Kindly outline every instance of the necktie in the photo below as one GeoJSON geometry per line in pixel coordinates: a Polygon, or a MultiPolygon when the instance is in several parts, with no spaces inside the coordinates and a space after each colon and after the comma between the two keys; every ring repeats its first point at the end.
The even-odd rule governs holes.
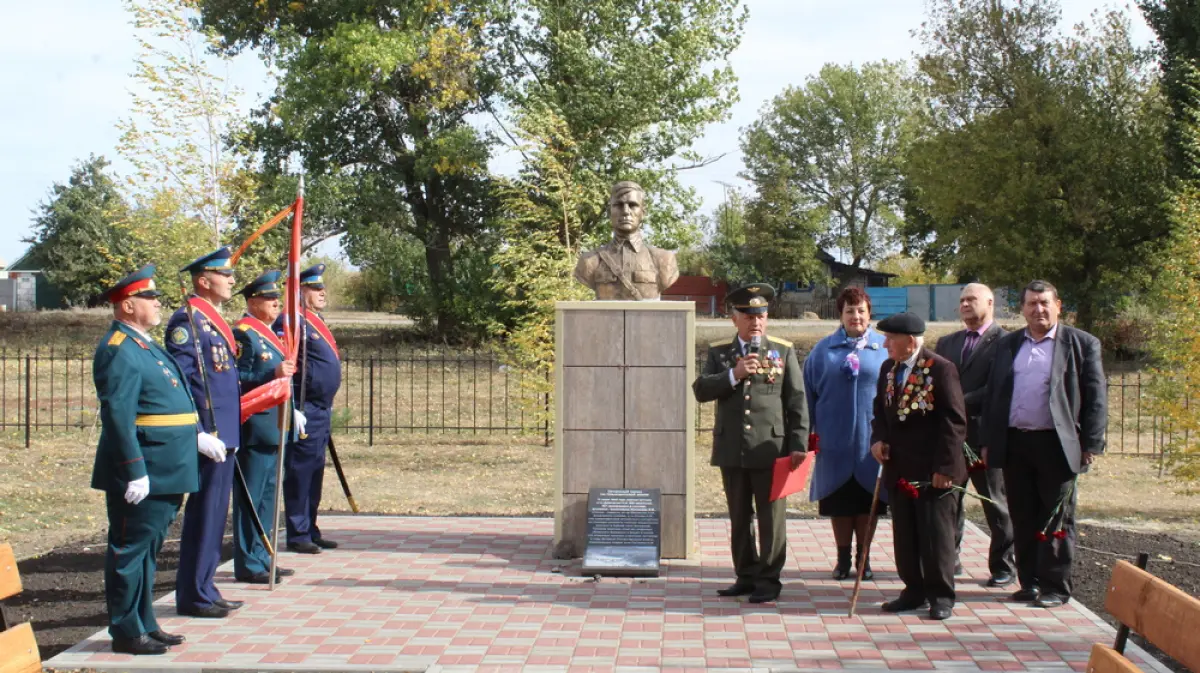
{"type": "Polygon", "coordinates": [[[907,366],[903,363],[899,363],[896,368],[895,385],[898,392],[902,391],[905,384],[905,380],[907,372],[907,366]]]}
{"type": "Polygon", "coordinates": [[[964,364],[968,359],[979,339],[979,335],[978,332],[971,331],[966,334],[964,345],[961,357],[961,360],[964,364]]]}

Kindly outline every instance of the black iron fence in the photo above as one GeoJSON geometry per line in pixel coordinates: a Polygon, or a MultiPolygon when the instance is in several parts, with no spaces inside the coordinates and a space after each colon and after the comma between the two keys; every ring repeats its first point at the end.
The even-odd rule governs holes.
{"type": "MultiPolygon", "coordinates": [[[[501,350],[405,349],[364,354],[348,353],[343,361],[343,382],[334,404],[335,432],[362,433],[372,445],[378,436],[403,434],[516,435],[534,436],[548,445],[551,439],[551,380],[510,367],[501,350]]],[[[18,431],[28,444],[32,434],[43,431],[96,428],[98,424],[91,355],[43,349],[35,352],[17,352],[0,349],[0,431],[18,431]]],[[[1150,376],[1139,372],[1108,374],[1109,408],[1108,447],[1114,453],[1157,456],[1176,434],[1170,420],[1154,414],[1150,398],[1150,376]]],[[[697,405],[696,428],[701,431],[712,430],[714,404],[697,405]]],[[[703,364],[703,353],[697,361],[697,372],[703,364]]]]}

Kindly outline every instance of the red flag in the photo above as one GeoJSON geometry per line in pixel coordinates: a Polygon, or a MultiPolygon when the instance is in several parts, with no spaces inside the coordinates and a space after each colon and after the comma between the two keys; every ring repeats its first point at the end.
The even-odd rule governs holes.
{"type": "Polygon", "coordinates": [[[300,340],[298,318],[301,314],[300,307],[300,285],[299,281],[304,195],[304,182],[301,176],[294,208],[294,215],[286,281],[286,304],[283,311],[284,321],[284,342],[288,349],[285,357],[294,361],[298,356],[300,340]]]}

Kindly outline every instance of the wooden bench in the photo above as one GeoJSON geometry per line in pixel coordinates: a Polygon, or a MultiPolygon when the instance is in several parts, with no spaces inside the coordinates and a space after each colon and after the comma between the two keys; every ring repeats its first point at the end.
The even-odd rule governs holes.
{"type": "MultiPolygon", "coordinates": [[[[1,605],[0,608],[0,673],[36,673],[42,671],[40,655],[31,625],[27,622],[11,627],[1,605]]],[[[22,584],[18,573],[16,560],[10,544],[0,544],[0,601],[12,597],[22,591],[22,584]]]]}
{"type": "Polygon", "coordinates": [[[1099,644],[1093,645],[1087,667],[1088,673],[1134,673],[1141,670],[1123,656],[1124,642],[1128,631],[1136,632],[1163,652],[1190,670],[1200,671],[1200,638],[1196,636],[1200,621],[1200,600],[1127,561],[1119,561],[1114,568],[1107,592],[1104,608],[1123,625],[1112,648],[1099,644]]]}

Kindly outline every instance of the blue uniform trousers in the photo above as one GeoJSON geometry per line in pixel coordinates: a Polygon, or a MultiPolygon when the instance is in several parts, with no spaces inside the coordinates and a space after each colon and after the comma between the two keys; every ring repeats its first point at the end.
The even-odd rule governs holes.
{"type": "Polygon", "coordinates": [[[304,409],[307,421],[305,438],[289,443],[285,459],[285,473],[284,492],[287,527],[287,543],[292,544],[320,539],[321,535],[316,522],[322,491],[324,470],[326,461],[326,448],[331,432],[331,411],[306,403],[304,409]]]}
{"type": "Polygon", "coordinates": [[[214,576],[220,561],[226,518],[229,511],[234,469],[235,456],[230,454],[224,462],[218,463],[200,455],[199,491],[188,496],[184,515],[176,590],[176,603],[179,608],[203,608],[211,605],[222,597],[214,583],[214,576]]]}
{"type": "MultiPolygon", "coordinates": [[[[275,520],[274,510],[278,446],[243,446],[238,450],[237,457],[258,516],[269,536],[275,520]]],[[[233,526],[235,577],[239,578],[269,571],[270,557],[260,539],[249,512],[242,503],[241,498],[233,498],[233,526]]]]}
{"type": "Polygon", "coordinates": [[[105,592],[110,636],[133,639],[143,634],[159,630],[153,607],[153,589],[157,566],[156,557],[161,548],[170,524],[178,514],[183,496],[179,494],[149,496],[137,505],[127,504],[122,492],[106,491],[106,507],[109,523],[108,542],[105,558],[105,592]]]}

